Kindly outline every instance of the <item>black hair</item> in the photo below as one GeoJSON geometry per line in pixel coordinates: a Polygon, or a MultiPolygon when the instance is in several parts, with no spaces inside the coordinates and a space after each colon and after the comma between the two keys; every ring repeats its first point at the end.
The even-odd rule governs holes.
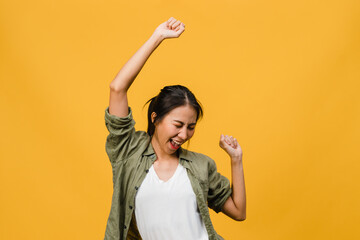
{"type": "Polygon", "coordinates": [[[172,110],[180,106],[188,105],[192,106],[195,110],[197,114],[196,121],[202,118],[203,114],[203,110],[201,104],[194,95],[187,87],[179,85],[174,85],[170,86],[167,86],[162,89],[158,95],[148,100],[145,104],[149,103],[148,114],[148,126],[147,133],[151,136],[154,134],[155,128],[154,122],[162,120],[161,119],[172,110]],[[151,117],[152,112],[156,112],[156,116],[153,124],[151,117]]]}

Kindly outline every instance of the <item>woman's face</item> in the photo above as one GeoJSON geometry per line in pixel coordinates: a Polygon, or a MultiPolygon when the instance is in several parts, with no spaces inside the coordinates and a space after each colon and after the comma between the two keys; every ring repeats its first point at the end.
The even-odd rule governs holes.
{"type": "MultiPolygon", "coordinates": [[[[171,111],[166,115],[159,121],[154,123],[155,127],[154,135],[152,141],[153,145],[155,144],[158,149],[165,153],[170,155],[175,154],[176,150],[183,144],[193,136],[195,129],[197,115],[196,111],[192,106],[188,105],[184,105],[176,108],[171,111]]],[[[152,115],[152,120],[155,118],[156,114],[154,112],[152,115]]]]}

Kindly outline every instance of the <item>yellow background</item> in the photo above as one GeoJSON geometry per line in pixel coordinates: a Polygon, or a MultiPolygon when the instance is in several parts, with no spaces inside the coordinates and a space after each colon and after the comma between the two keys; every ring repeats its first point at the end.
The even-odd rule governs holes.
{"type": "Polygon", "coordinates": [[[359,239],[359,170],[360,103],[358,95],[360,87],[360,4],[358,0],[336,1],[237,0],[209,1],[163,1],[159,0],[143,1],[58,0],[10,1],[0,0],[0,52],[1,84],[0,105],[1,109],[0,168],[1,195],[0,202],[0,239],[103,239],[112,196],[112,172],[105,150],[106,131],[103,112],[108,105],[109,85],[121,67],[147,39],[158,25],[172,16],[184,22],[187,28],[180,38],[164,41],[152,55],[129,92],[129,98],[139,130],[146,130],[146,110],[141,107],[165,85],[181,84],[189,87],[204,105],[205,117],[199,124],[188,149],[206,154],[215,160],[221,173],[231,178],[229,157],[218,147],[220,133],[235,135],[244,151],[244,165],[247,200],[247,219],[243,222],[235,222],[224,215],[211,212],[212,220],[218,233],[226,239],[359,239]]]}

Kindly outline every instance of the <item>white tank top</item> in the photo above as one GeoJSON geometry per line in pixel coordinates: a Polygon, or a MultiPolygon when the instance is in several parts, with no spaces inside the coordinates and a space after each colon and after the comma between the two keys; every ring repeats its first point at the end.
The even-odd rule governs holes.
{"type": "Polygon", "coordinates": [[[193,190],[185,168],[179,163],[176,171],[168,181],[162,181],[157,175],[153,167],[151,167],[143,182],[137,192],[135,200],[135,213],[138,230],[143,240],[182,240],[186,239],[197,240],[208,240],[208,235],[197,206],[196,197],[193,190]]]}

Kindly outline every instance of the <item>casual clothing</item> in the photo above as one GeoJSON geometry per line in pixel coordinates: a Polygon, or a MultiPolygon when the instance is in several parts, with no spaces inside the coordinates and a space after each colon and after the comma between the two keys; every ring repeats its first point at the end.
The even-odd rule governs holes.
{"type": "MultiPolygon", "coordinates": [[[[111,163],[113,172],[113,192],[112,203],[105,234],[105,240],[141,239],[137,229],[136,220],[134,216],[135,198],[137,192],[153,163],[156,159],[156,155],[151,144],[151,138],[146,132],[140,131],[135,131],[135,122],[132,117],[131,107],[128,116],[121,118],[110,114],[107,107],[105,111],[105,123],[109,133],[106,140],[106,151],[111,163]]],[[[217,172],[216,164],[213,160],[205,155],[179,148],[179,163],[185,168],[193,190],[201,217],[205,225],[208,234],[209,240],[214,240],[223,239],[216,232],[213,227],[210,217],[208,207],[212,208],[216,212],[220,212],[225,202],[232,193],[229,180],[217,172]]]]}
{"type": "Polygon", "coordinates": [[[179,163],[172,177],[166,181],[160,180],[152,164],[149,171],[137,192],[135,200],[135,213],[137,225],[141,236],[145,240],[182,240],[186,239],[197,240],[207,240],[208,237],[205,225],[201,219],[201,215],[197,208],[196,197],[193,190],[185,168],[179,163]]]}

